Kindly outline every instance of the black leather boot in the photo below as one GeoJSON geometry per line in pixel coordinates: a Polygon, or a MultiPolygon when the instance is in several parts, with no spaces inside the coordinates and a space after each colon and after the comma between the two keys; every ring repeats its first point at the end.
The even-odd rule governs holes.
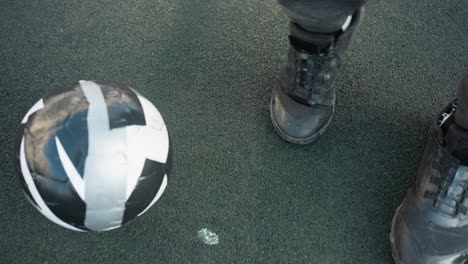
{"type": "Polygon", "coordinates": [[[461,264],[468,263],[468,125],[468,74],[464,79],[459,91],[458,98],[452,102],[440,113],[430,129],[428,140],[417,175],[416,183],[408,192],[404,201],[397,210],[392,222],[390,238],[394,260],[398,264],[461,264]]]}
{"type": "Polygon", "coordinates": [[[314,33],[308,32],[293,23],[289,26],[292,33],[289,38],[290,42],[287,62],[280,72],[273,88],[270,109],[270,115],[274,127],[280,136],[291,143],[300,144],[305,144],[313,142],[324,132],[331,122],[335,106],[335,90],[333,85],[344,56],[345,51],[362,17],[363,9],[359,9],[347,22],[345,29],[332,33],[314,33]]]}

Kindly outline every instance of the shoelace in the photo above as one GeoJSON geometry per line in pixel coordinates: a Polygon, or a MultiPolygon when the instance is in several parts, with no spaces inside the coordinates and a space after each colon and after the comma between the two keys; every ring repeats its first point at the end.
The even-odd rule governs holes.
{"type": "Polygon", "coordinates": [[[426,199],[431,199],[434,209],[441,213],[452,216],[456,216],[460,213],[466,215],[468,211],[468,207],[462,204],[465,198],[466,191],[468,187],[468,168],[464,167],[460,167],[456,166],[446,166],[442,167],[440,174],[443,178],[432,177],[430,181],[432,184],[437,185],[437,190],[434,192],[427,191],[424,196],[426,199]]]}
{"type": "Polygon", "coordinates": [[[314,92],[317,93],[320,91],[313,91],[315,86],[313,82],[317,81],[317,77],[320,72],[323,71],[323,66],[325,62],[327,54],[321,54],[319,55],[307,55],[304,59],[304,57],[299,58],[297,70],[297,74],[299,74],[298,78],[299,82],[299,86],[307,91],[309,99],[314,92]]]}
{"type": "MultiPolygon", "coordinates": [[[[455,216],[460,213],[464,215],[468,214],[468,207],[463,204],[468,187],[468,167],[459,165],[453,159],[446,157],[442,157],[442,159],[437,167],[440,177],[432,176],[429,183],[436,185],[438,189],[434,192],[426,191],[424,195],[425,198],[432,200],[433,206],[436,211],[451,216],[455,216]]],[[[456,110],[456,103],[453,103],[449,113],[443,113],[442,117],[439,121],[439,127],[441,127],[451,118],[452,118],[456,110]]]]}

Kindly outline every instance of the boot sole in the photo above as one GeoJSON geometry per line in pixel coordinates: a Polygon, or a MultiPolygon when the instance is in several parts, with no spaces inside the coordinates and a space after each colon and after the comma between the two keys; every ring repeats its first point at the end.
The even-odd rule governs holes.
{"type": "Polygon", "coordinates": [[[283,132],[278,125],[275,120],[273,114],[273,96],[270,101],[270,118],[272,122],[273,126],[273,127],[279,136],[290,143],[302,145],[309,144],[313,142],[318,139],[321,135],[325,133],[325,132],[329,126],[333,118],[334,112],[334,107],[333,110],[332,115],[326,124],[316,133],[309,137],[305,138],[295,138],[288,135],[283,132]]]}

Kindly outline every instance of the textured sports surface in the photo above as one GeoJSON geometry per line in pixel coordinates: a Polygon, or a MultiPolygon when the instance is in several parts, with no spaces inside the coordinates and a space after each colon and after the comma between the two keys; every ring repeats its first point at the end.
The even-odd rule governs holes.
{"type": "Polygon", "coordinates": [[[275,1],[62,1],[42,0],[20,1],[0,0],[0,109],[2,125],[0,156],[1,183],[0,188],[0,254],[2,263],[278,263],[392,263],[389,235],[392,216],[414,179],[429,127],[436,115],[455,95],[462,76],[468,72],[468,55],[466,41],[468,7],[465,0],[370,1],[361,26],[349,48],[337,81],[337,110],[333,121],[325,134],[312,145],[298,146],[289,144],[276,135],[270,123],[268,108],[271,87],[287,53],[287,18],[275,1]],[[58,88],[73,84],[78,80],[115,80],[136,88],[163,113],[175,149],[173,176],[159,202],[138,219],[115,230],[98,234],[72,232],[52,223],[35,210],[24,197],[13,165],[13,148],[18,127],[25,114],[42,96],[58,88]]]}

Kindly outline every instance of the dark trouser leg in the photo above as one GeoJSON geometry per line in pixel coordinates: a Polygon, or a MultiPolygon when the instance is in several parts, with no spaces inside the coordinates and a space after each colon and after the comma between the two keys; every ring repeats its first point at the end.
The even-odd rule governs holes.
{"type": "Polygon", "coordinates": [[[296,24],[307,31],[314,32],[330,33],[339,30],[346,21],[347,17],[351,15],[361,8],[366,2],[366,0],[278,0],[281,5],[285,8],[287,14],[291,20],[291,22],[296,24]]]}

